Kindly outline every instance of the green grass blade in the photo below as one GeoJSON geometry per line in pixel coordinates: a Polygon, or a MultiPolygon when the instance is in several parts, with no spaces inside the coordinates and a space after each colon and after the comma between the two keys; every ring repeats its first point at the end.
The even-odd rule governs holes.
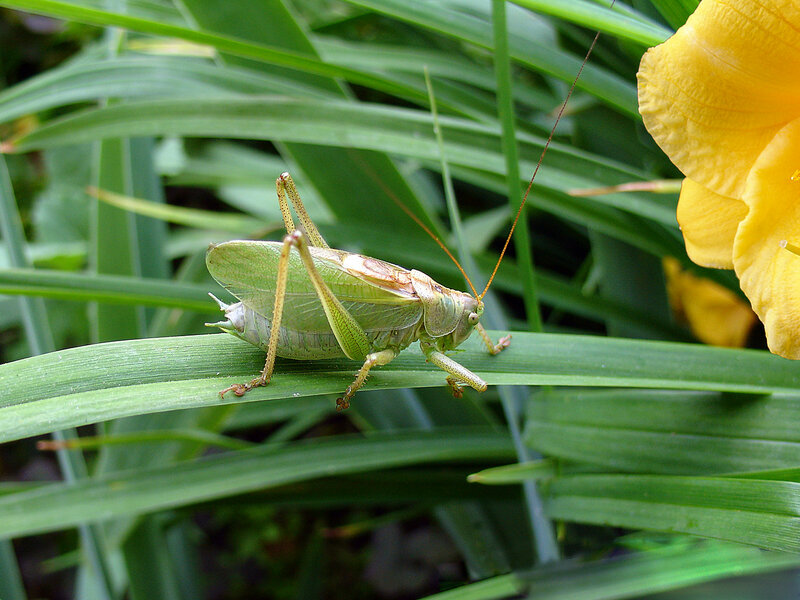
{"type": "MultiPolygon", "coordinates": [[[[497,95],[498,115],[502,130],[502,151],[505,158],[507,195],[512,214],[517,214],[523,198],[515,129],[514,96],[512,89],[511,69],[506,19],[505,0],[492,0],[492,17],[494,36],[494,60],[497,83],[497,95]]],[[[535,271],[527,224],[528,211],[524,207],[518,215],[520,226],[514,237],[514,241],[523,287],[523,297],[529,329],[535,332],[542,332],[542,320],[536,284],[535,271]]]]}
{"type": "MultiPolygon", "coordinates": [[[[317,47],[328,61],[353,67],[373,71],[390,71],[395,75],[402,73],[413,75],[420,75],[420,65],[425,65],[434,79],[438,81],[446,80],[468,85],[474,91],[473,87],[493,94],[496,88],[495,78],[490,68],[458,55],[437,49],[410,47],[398,45],[374,44],[363,42],[355,43],[337,39],[333,40],[322,38],[317,41],[317,47]]],[[[525,81],[517,81],[515,92],[521,105],[535,109],[556,104],[558,100],[548,90],[537,87],[525,81]]]]}
{"type": "Polygon", "coordinates": [[[185,600],[180,591],[181,584],[173,566],[173,557],[167,544],[165,519],[154,516],[140,520],[133,532],[128,536],[123,547],[126,567],[129,576],[130,594],[132,600],[144,600],[157,598],[161,600],[185,600]]]}
{"type": "MultiPolygon", "coordinates": [[[[673,315],[666,292],[666,283],[662,259],[620,240],[591,231],[589,237],[592,249],[592,257],[595,266],[603,275],[599,285],[598,295],[616,302],[628,302],[649,316],[649,321],[659,323],[670,323],[673,319],[673,315]]],[[[648,335],[649,331],[643,329],[625,317],[618,319],[614,318],[606,321],[606,331],[613,336],[640,338],[648,335]]]]}
{"type": "Polygon", "coordinates": [[[784,552],[800,552],[800,523],[798,511],[800,492],[800,482],[695,477],[629,475],[583,475],[557,479],[550,485],[546,505],[550,518],[630,528],[682,533],[736,542],[784,552]]]}
{"type": "Polygon", "coordinates": [[[234,213],[228,214],[217,211],[211,211],[177,206],[173,206],[114,193],[106,190],[90,189],[90,193],[107,204],[131,212],[163,221],[192,227],[217,231],[238,235],[242,237],[253,237],[254,232],[265,234],[271,231],[283,229],[283,223],[267,224],[260,220],[234,213]]]}
{"type": "Polygon", "coordinates": [[[629,41],[635,42],[645,47],[655,46],[666,40],[673,32],[662,26],[645,18],[634,18],[628,14],[623,14],[584,0],[572,0],[568,3],[551,2],[546,0],[513,0],[514,3],[538,13],[546,14],[629,41]]]}
{"type": "Polygon", "coordinates": [[[5,600],[26,600],[27,597],[25,591],[20,574],[13,546],[10,540],[4,539],[0,541],[0,596],[5,600]]]}
{"type": "Polygon", "coordinates": [[[1,269],[0,274],[0,293],[38,296],[70,300],[93,301],[117,304],[172,307],[208,313],[215,313],[216,307],[208,297],[208,286],[173,282],[156,279],[107,275],[93,275],[41,269],[1,269]]]}
{"type": "Polygon", "coordinates": [[[542,568],[531,572],[496,577],[430,596],[423,600],[484,600],[504,598],[527,591],[535,600],[605,600],[635,598],[690,586],[719,579],[792,568],[800,564],[797,554],[781,553],[768,553],[748,547],[725,543],[678,539],[676,544],[651,551],[633,553],[595,562],[578,562],[553,569],[542,568]]]}
{"type": "MultiPolygon", "coordinates": [[[[199,99],[188,106],[183,100],[139,100],[116,106],[80,112],[48,123],[24,136],[8,142],[8,146],[19,152],[103,138],[136,135],[216,136],[249,139],[261,139],[373,150],[420,160],[439,161],[439,156],[430,115],[423,111],[339,101],[287,100],[283,98],[199,99]]],[[[537,185],[562,190],[578,187],[596,187],[644,177],[642,173],[628,167],[553,143],[548,154],[548,168],[537,177],[537,185]]],[[[506,166],[497,129],[458,118],[442,116],[440,121],[449,163],[453,165],[503,175],[506,166]]],[[[676,224],[672,207],[645,195],[614,194],[595,198],[573,198],[569,202],[587,211],[594,207],[613,206],[672,227],[676,224]]],[[[520,172],[532,173],[545,141],[520,132],[517,137],[521,157],[520,172]]]]}
{"type": "Polygon", "coordinates": [[[797,396],[763,396],[720,394],[707,392],[677,392],[642,390],[558,390],[537,394],[531,401],[525,438],[533,447],[550,456],[631,472],[675,474],[717,474],[789,468],[800,464],[800,437],[792,425],[797,419],[797,396]]]}
{"type": "Polygon", "coordinates": [[[180,97],[187,101],[191,98],[231,96],[281,94],[299,97],[329,97],[316,88],[266,74],[234,67],[213,65],[196,59],[149,56],[124,56],[109,60],[80,62],[53,69],[0,92],[0,122],[6,122],[32,113],[76,103],[107,97],[131,98],[140,97],[180,97]]]}
{"type": "Polygon", "coordinates": [[[524,584],[516,575],[502,575],[473,583],[440,593],[425,597],[424,600],[498,600],[518,595],[526,589],[524,584]]]}
{"type": "Polygon", "coordinates": [[[234,452],[177,464],[137,469],[131,472],[110,473],[75,486],[53,484],[28,491],[0,496],[0,535],[16,536],[61,529],[85,520],[97,521],[150,512],[318,478],[365,472],[436,461],[494,460],[513,456],[507,436],[493,433],[415,433],[405,432],[400,434],[374,434],[367,438],[346,437],[256,448],[250,451],[234,452]],[[339,456],[341,460],[331,461],[330,456],[339,456]]]}
{"type": "Polygon", "coordinates": [[[328,64],[308,56],[230,37],[192,29],[154,20],[94,8],[56,0],[1,0],[0,6],[28,11],[53,17],[67,19],[98,26],[120,27],[133,31],[181,39],[211,46],[222,52],[286,67],[311,74],[342,79],[388,93],[418,101],[424,101],[426,95],[408,87],[396,84],[389,79],[335,65],[328,64]]]}
{"type": "MultiPolygon", "coordinates": [[[[92,232],[92,249],[90,253],[91,270],[95,274],[123,276],[133,276],[141,273],[141,263],[138,249],[135,216],[131,214],[96,200],[91,224],[92,232]]],[[[133,195],[132,185],[131,144],[130,139],[114,138],[100,141],[96,150],[95,187],[127,195],[133,195]]],[[[133,339],[145,334],[144,312],[137,306],[96,304],[91,312],[94,341],[109,341],[117,339],[133,339]]]]}
{"type": "Polygon", "coordinates": [[[700,0],[652,0],[652,4],[671,26],[676,29],[683,25],[687,19],[696,9],[700,0]]]}
{"type": "Polygon", "coordinates": [[[606,560],[589,563],[579,562],[556,571],[538,570],[521,576],[537,600],[602,600],[638,598],[721,579],[775,571],[795,567],[800,563],[800,557],[795,554],[772,552],[731,544],[678,538],[673,545],[648,551],[619,556],[606,560]]]}
{"type": "Polygon", "coordinates": [[[250,447],[251,443],[199,429],[174,429],[153,431],[143,430],[126,433],[119,433],[97,436],[82,436],[76,439],[70,440],[65,444],[68,448],[93,449],[116,445],[134,445],[155,442],[161,443],[178,441],[199,443],[207,446],[236,450],[250,447]]]}
{"type": "MultiPolygon", "coordinates": [[[[460,41],[465,41],[487,49],[492,49],[491,25],[487,13],[484,19],[435,3],[418,2],[411,3],[401,0],[347,0],[348,2],[455,38],[460,41]]],[[[580,59],[555,49],[547,43],[536,39],[534,34],[527,34],[531,37],[514,36],[510,41],[510,55],[518,63],[571,83],[581,63],[580,59]]],[[[578,86],[625,114],[638,119],[636,92],[634,86],[615,75],[589,64],[578,86]]],[[[476,10],[479,5],[472,5],[476,10]]]]}
{"type": "MultiPolygon", "coordinates": [[[[227,334],[129,341],[83,347],[0,365],[0,385],[6,392],[0,400],[0,418],[6,425],[0,434],[3,441],[27,437],[70,426],[82,425],[124,416],[220,404],[217,392],[236,380],[249,378],[263,367],[263,353],[227,334]]],[[[745,392],[753,394],[777,392],[796,393],[797,364],[764,352],[715,348],[693,345],[568,335],[514,333],[512,348],[496,357],[487,356],[478,339],[468,340],[458,361],[487,380],[489,384],[654,387],[745,392]]],[[[226,398],[225,404],[284,398],[286,403],[298,396],[340,393],[352,380],[352,363],[344,360],[280,361],[271,385],[249,392],[243,399],[226,398]]],[[[443,386],[443,374],[426,363],[416,347],[402,353],[393,363],[376,370],[370,381],[373,388],[443,386]]]]}

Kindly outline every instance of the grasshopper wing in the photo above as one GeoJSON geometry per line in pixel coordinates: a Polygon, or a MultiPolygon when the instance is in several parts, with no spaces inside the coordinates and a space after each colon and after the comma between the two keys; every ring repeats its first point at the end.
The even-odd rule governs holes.
{"type": "MultiPolygon", "coordinates": [[[[328,287],[366,332],[388,331],[408,327],[421,320],[423,307],[411,288],[380,277],[372,277],[369,271],[361,273],[346,264],[350,263],[379,264],[383,267],[381,275],[393,268],[405,273],[400,267],[338,250],[309,247],[315,266],[328,287]],[[363,260],[347,260],[353,257],[363,260]]],[[[206,259],[208,270],[215,279],[249,308],[271,320],[274,305],[276,276],[282,244],[277,242],[249,241],[233,241],[210,247],[206,259]]],[[[329,333],[331,329],[312,283],[297,252],[291,252],[282,326],[297,331],[312,333],[329,333]]]]}

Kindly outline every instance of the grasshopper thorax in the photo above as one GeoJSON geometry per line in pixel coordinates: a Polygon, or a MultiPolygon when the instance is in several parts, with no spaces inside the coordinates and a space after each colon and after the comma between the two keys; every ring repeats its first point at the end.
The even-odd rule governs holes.
{"type": "Polygon", "coordinates": [[[425,333],[442,352],[458,346],[468,338],[479,321],[483,311],[483,303],[469,294],[444,287],[422,272],[411,269],[410,274],[412,285],[423,306],[423,324],[425,333]]]}

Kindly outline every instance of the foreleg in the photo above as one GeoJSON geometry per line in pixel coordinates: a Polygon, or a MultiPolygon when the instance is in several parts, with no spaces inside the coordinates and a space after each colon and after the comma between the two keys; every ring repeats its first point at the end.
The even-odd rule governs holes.
{"type": "Polygon", "coordinates": [[[490,354],[495,355],[499,353],[510,345],[511,336],[510,334],[502,338],[495,344],[491,339],[486,331],[480,323],[475,325],[475,330],[476,330],[486,346],[490,354]]]}

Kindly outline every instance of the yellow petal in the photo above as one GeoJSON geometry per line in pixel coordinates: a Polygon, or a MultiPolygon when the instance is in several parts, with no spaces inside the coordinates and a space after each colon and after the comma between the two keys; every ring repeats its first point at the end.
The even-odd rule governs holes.
{"type": "Polygon", "coordinates": [[[800,5],[789,0],[703,0],[694,14],[667,42],[649,50],[643,57],[638,75],[639,85],[639,107],[647,129],[676,166],[687,176],[718,194],[738,198],[742,195],[747,174],[757,158],[779,129],[800,113],[800,5]]]}
{"type": "Polygon", "coordinates": [[[700,341],[716,346],[741,347],[745,344],[756,317],[748,304],[731,291],[708,279],[696,276],[683,270],[677,260],[672,257],[665,257],[664,262],[669,298],[674,311],[689,324],[691,330],[700,341]]]}
{"type": "Polygon", "coordinates": [[[707,267],[732,269],[733,265],[732,257],[734,237],[740,222],[747,214],[747,207],[742,201],[716,194],[688,178],[683,181],[677,211],[677,218],[684,237],[687,253],[694,263],[707,267]]]}
{"type": "Polygon", "coordinates": [[[759,157],[748,177],[743,199],[749,207],[748,214],[739,226],[734,244],[733,262],[742,288],[765,327],[769,347],[773,352],[789,358],[800,358],[800,258],[780,246],[782,240],[796,244],[800,243],[800,180],[794,181],[793,176],[800,167],[800,118],[790,123],[779,132],[759,157]]]}

